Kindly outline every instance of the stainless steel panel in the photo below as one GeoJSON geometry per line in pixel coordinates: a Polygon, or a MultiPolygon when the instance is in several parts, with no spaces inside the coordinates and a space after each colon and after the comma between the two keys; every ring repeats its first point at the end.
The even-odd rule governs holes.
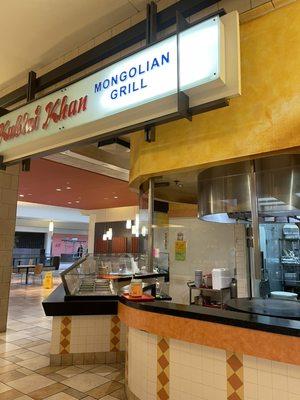
{"type": "MultiPolygon", "coordinates": [[[[251,191],[250,187],[251,179],[251,161],[247,161],[210,168],[198,174],[198,200],[199,218],[209,221],[230,223],[240,221],[247,221],[251,220],[251,191]]],[[[254,160],[254,164],[256,177],[257,197],[258,202],[257,206],[259,217],[273,217],[280,218],[290,216],[294,217],[300,214],[300,155],[281,155],[277,156],[269,157],[254,160]]]]}

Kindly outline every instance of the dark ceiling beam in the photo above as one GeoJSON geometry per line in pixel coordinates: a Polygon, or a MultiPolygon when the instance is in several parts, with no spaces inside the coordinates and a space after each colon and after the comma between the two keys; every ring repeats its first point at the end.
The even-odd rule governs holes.
{"type": "MultiPolygon", "coordinates": [[[[36,93],[46,89],[94,65],[103,60],[118,53],[123,50],[132,46],[146,38],[146,19],[137,24],[89,50],[73,59],[52,70],[36,79],[36,85],[35,89],[36,93]]],[[[161,11],[157,14],[157,31],[159,32],[175,24],[176,22],[176,11],[186,18],[212,5],[216,4],[219,0],[181,0],[161,11]]],[[[20,101],[26,99],[27,85],[24,85],[0,98],[0,107],[4,108],[9,107],[20,101]]]]}

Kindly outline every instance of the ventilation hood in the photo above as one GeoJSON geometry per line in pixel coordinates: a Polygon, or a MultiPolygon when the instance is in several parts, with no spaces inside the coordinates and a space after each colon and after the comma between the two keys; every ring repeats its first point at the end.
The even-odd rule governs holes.
{"type": "Polygon", "coordinates": [[[251,177],[253,165],[251,161],[247,161],[210,168],[199,173],[198,178],[198,217],[203,220],[208,221],[226,223],[246,222],[251,222],[251,196],[256,196],[257,200],[257,207],[260,221],[265,222],[300,222],[300,155],[287,155],[282,155],[258,159],[254,161],[254,174],[256,185],[256,193],[251,193],[251,177]]]}

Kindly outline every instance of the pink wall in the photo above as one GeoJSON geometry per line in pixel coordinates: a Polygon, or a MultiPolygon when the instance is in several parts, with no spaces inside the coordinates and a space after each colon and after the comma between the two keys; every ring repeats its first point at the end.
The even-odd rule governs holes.
{"type": "Polygon", "coordinates": [[[81,241],[83,241],[82,245],[84,249],[84,251],[87,247],[88,236],[86,235],[82,235],[62,234],[58,234],[54,233],[53,235],[52,242],[52,255],[55,256],[59,256],[63,253],[64,254],[72,254],[76,253],[81,241]],[[73,238],[78,238],[77,242],[71,242],[72,237],[73,238]]]}

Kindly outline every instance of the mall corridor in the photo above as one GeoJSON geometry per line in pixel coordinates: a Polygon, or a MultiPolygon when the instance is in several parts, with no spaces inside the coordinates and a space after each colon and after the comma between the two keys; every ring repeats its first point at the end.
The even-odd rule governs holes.
{"type": "Polygon", "coordinates": [[[123,369],[121,365],[88,365],[49,367],[49,354],[51,335],[51,317],[46,317],[42,308],[42,299],[48,295],[50,291],[34,285],[27,286],[12,284],[9,308],[8,332],[0,334],[0,400],[28,400],[32,399],[39,400],[45,399],[60,400],[87,399],[85,400],[102,399],[109,400],[126,398],[123,389],[123,369]]]}

